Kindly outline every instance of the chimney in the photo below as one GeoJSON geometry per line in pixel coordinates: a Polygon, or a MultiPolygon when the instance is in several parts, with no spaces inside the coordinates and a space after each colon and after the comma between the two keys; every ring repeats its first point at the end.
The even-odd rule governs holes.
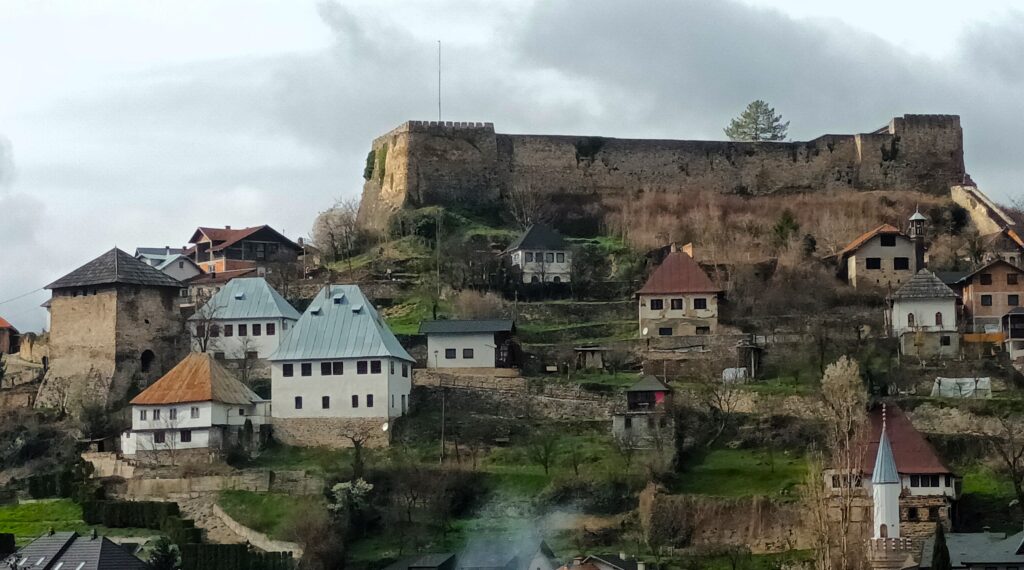
{"type": "Polygon", "coordinates": [[[301,247],[305,246],[304,245],[304,239],[303,237],[299,237],[297,240],[297,244],[301,247]]]}
{"type": "Polygon", "coordinates": [[[91,534],[91,539],[95,540],[96,539],[98,538],[98,533],[96,529],[94,528],[93,527],[91,534]]]}
{"type": "Polygon", "coordinates": [[[670,253],[674,253],[679,251],[680,249],[677,243],[673,241],[670,245],[670,253]]]}
{"type": "Polygon", "coordinates": [[[682,246],[681,251],[687,254],[687,255],[695,260],[694,249],[692,242],[682,246]]]}
{"type": "Polygon", "coordinates": [[[226,225],[225,228],[227,230],[231,230],[231,226],[230,225],[226,225]]]}
{"type": "Polygon", "coordinates": [[[641,561],[637,561],[636,566],[636,570],[646,570],[646,566],[645,562],[641,561]]]}
{"type": "Polygon", "coordinates": [[[170,255],[170,249],[172,249],[168,246],[165,246],[165,255],[170,255]]]}
{"type": "Polygon", "coordinates": [[[626,551],[620,551],[619,554],[619,558],[624,561],[627,560],[628,560],[628,555],[624,552],[626,551]]]}

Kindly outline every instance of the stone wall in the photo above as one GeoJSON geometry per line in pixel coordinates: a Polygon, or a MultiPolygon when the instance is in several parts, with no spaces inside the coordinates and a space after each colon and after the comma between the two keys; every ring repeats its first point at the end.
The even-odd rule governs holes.
{"type": "Polygon", "coordinates": [[[1013,220],[977,187],[969,185],[956,185],[951,188],[951,197],[954,202],[967,210],[974,225],[982,235],[998,232],[1007,225],[1013,224],[1013,220]]]}
{"type": "Polygon", "coordinates": [[[614,208],[642,191],[684,193],[702,190],[749,195],[831,190],[916,190],[939,194],[964,181],[962,134],[959,117],[944,115],[908,115],[892,119],[887,127],[868,134],[824,135],[810,141],[745,143],[719,141],[648,140],[548,135],[512,135],[495,133],[492,123],[447,123],[411,121],[372,141],[375,160],[372,175],[365,183],[359,219],[366,228],[381,230],[386,227],[391,213],[401,208],[458,203],[462,208],[491,207],[514,187],[545,193],[563,220],[588,207],[614,208]]]}
{"type": "Polygon", "coordinates": [[[275,540],[264,534],[241,524],[231,517],[218,505],[214,504],[212,508],[213,515],[219,518],[226,527],[255,547],[266,552],[290,552],[294,558],[299,559],[303,554],[303,549],[298,543],[275,540]]]}
{"type": "Polygon", "coordinates": [[[165,477],[143,476],[139,472],[114,489],[116,494],[123,498],[134,500],[180,500],[226,490],[239,490],[263,493],[271,492],[295,495],[313,495],[322,493],[325,484],[323,479],[298,471],[244,470],[228,475],[216,475],[165,477]]]}
{"type": "Polygon", "coordinates": [[[386,447],[390,445],[390,432],[382,429],[383,424],[389,420],[385,418],[273,418],[273,438],[287,445],[306,447],[324,447],[336,449],[351,447],[353,442],[345,434],[350,434],[360,437],[366,437],[365,447],[386,447]]]}
{"type": "Polygon", "coordinates": [[[27,333],[21,336],[19,343],[19,357],[26,361],[38,364],[43,364],[45,357],[48,362],[49,353],[49,334],[45,333],[38,335],[31,333],[27,333]]]}

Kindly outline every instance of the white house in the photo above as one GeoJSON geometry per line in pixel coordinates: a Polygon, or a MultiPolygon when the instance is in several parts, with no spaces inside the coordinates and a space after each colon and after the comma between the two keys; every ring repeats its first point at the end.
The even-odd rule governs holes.
{"type": "Polygon", "coordinates": [[[269,421],[269,402],[261,398],[236,378],[208,353],[190,353],[180,363],[131,401],[132,429],[121,436],[121,448],[124,455],[133,456],[141,452],[165,452],[170,453],[194,449],[207,449],[218,450],[259,433],[259,427],[269,421]]]}
{"type": "Polygon", "coordinates": [[[253,358],[266,359],[277,349],[282,338],[298,320],[300,315],[288,302],[261,277],[236,278],[228,282],[188,319],[192,340],[192,350],[196,352],[208,352],[220,357],[231,359],[253,358]]]}
{"type": "Polygon", "coordinates": [[[388,419],[406,414],[408,410],[414,359],[408,354],[358,287],[354,285],[328,285],[319,292],[274,354],[270,355],[275,438],[290,444],[314,446],[319,445],[345,446],[347,442],[341,431],[355,429],[377,433],[385,431],[388,419]]]}
{"type": "Polygon", "coordinates": [[[514,352],[512,340],[515,326],[511,320],[433,320],[420,323],[419,333],[427,335],[427,368],[504,368],[514,366],[514,352]]]}
{"type": "Polygon", "coordinates": [[[560,234],[548,226],[541,224],[532,224],[524,233],[505,250],[504,255],[508,256],[510,266],[520,269],[523,283],[566,283],[570,281],[572,261],[572,252],[560,234]]]}
{"type": "Polygon", "coordinates": [[[135,249],[135,257],[158,269],[168,275],[180,281],[186,282],[204,272],[201,268],[181,250],[173,250],[168,246],[161,248],[140,247],[135,249]]]}
{"type": "Polygon", "coordinates": [[[893,336],[899,339],[902,353],[923,357],[936,356],[955,356],[959,349],[959,336],[956,319],[956,293],[942,282],[936,275],[927,270],[921,270],[891,296],[890,322],[893,336]]]}

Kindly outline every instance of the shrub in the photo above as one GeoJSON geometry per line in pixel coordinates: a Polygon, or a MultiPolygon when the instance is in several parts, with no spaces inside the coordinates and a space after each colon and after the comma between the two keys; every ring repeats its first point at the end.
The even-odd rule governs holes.
{"type": "Polygon", "coordinates": [[[625,479],[615,478],[600,480],[587,480],[572,478],[555,480],[542,492],[539,498],[541,502],[554,506],[566,506],[571,505],[585,512],[599,514],[612,514],[624,512],[636,508],[637,502],[635,491],[625,479]]]}
{"type": "Polygon", "coordinates": [[[89,525],[101,525],[113,528],[136,528],[161,529],[166,519],[179,518],[180,512],[178,505],[172,502],[138,501],[91,501],[82,504],[83,520],[89,525]]]}

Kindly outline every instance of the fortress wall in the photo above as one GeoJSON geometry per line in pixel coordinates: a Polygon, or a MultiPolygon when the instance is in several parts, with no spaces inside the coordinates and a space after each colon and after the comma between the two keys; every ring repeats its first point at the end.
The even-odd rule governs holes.
{"type": "Polygon", "coordinates": [[[514,188],[542,192],[571,219],[573,212],[592,204],[602,209],[644,191],[686,193],[701,190],[747,195],[851,189],[866,190],[914,190],[942,194],[964,178],[961,130],[958,117],[941,115],[909,115],[893,119],[887,127],[867,134],[829,134],[804,142],[744,142],[625,139],[555,135],[527,135],[495,134],[492,123],[447,123],[409,122],[373,141],[374,152],[386,154],[386,164],[365,184],[360,219],[370,229],[383,229],[391,212],[406,206],[446,205],[493,210],[498,201],[514,188]]]}

